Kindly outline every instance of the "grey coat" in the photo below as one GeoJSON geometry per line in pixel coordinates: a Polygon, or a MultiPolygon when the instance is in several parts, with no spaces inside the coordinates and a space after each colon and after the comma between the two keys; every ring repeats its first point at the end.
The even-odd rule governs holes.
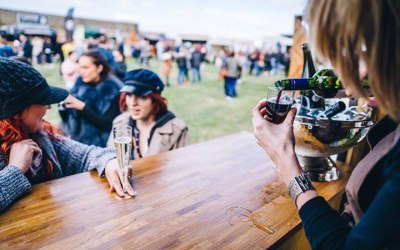
{"type": "MultiPolygon", "coordinates": [[[[103,175],[105,166],[108,161],[116,157],[114,149],[108,148],[103,148],[85,145],[65,137],[61,137],[60,140],[50,138],[43,131],[39,136],[37,140],[40,145],[42,145],[42,150],[54,164],[55,178],[58,178],[86,171],[90,170],[97,169],[99,175],[103,175]]],[[[47,180],[36,179],[28,177],[21,173],[17,167],[9,165],[4,155],[0,153],[0,211],[2,211],[16,201],[21,196],[29,191],[32,184],[42,182],[47,180]]]]}
{"type": "Polygon", "coordinates": [[[229,57],[226,59],[226,63],[227,75],[228,77],[237,78],[239,77],[239,71],[240,65],[237,59],[233,57],[229,57]]]}

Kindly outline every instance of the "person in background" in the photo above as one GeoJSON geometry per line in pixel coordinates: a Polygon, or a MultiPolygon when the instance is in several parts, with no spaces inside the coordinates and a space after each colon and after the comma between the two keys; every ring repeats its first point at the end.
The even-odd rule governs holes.
{"type": "Polygon", "coordinates": [[[242,84],[243,82],[242,75],[243,77],[243,71],[246,67],[246,60],[247,60],[245,55],[243,51],[241,50],[239,50],[236,57],[238,62],[240,66],[239,68],[240,68],[237,82],[238,84],[242,84]]]}
{"type": "Polygon", "coordinates": [[[170,76],[172,68],[172,55],[169,51],[162,54],[160,59],[162,60],[161,74],[164,76],[166,85],[168,88],[170,85],[170,76]]]}
{"type": "Polygon", "coordinates": [[[226,60],[227,55],[226,54],[226,50],[224,49],[220,49],[218,52],[218,53],[215,58],[215,66],[221,69],[223,67],[226,60]]]}
{"type": "Polygon", "coordinates": [[[115,74],[119,80],[123,80],[124,77],[127,69],[127,66],[125,60],[125,56],[118,50],[113,50],[112,54],[113,54],[114,59],[115,63],[115,69],[114,67],[115,74]]]}
{"type": "Polygon", "coordinates": [[[65,41],[65,39],[58,39],[53,42],[52,41],[53,55],[53,62],[59,62],[61,64],[65,59],[64,54],[62,50],[62,46],[65,41]]]}
{"type": "Polygon", "coordinates": [[[140,51],[139,58],[140,66],[143,67],[149,67],[149,62],[151,54],[150,53],[150,44],[148,40],[142,39],[141,41],[140,39],[139,46],[140,51]]]}
{"type": "MultiPolygon", "coordinates": [[[[101,177],[106,176],[111,188],[116,190],[119,196],[123,196],[122,188],[119,176],[122,174],[117,162],[115,151],[109,148],[102,148],[81,144],[64,136],[52,125],[43,119],[51,104],[60,102],[66,98],[68,94],[66,90],[50,86],[42,75],[29,65],[13,60],[0,58],[0,92],[2,97],[0,100],[0,213],[30,191],[33,184],[39,183],[90,170],[96,169],[101,177]]],[[[128,186],[128,193],[134,195],[132,187],[128,186]]]]}
{"type": "Polygon", "coordinates": [[[53,63],[53,53],[54,53],[51,39],[50,37],[46,37],[44,38],[43,49],[43,53],[45,56],[45,61],[48,65],[49,64],[53,63]]]}
{"type": "Polygon", "coordinates": [[[261,53],[260,53],[258,61],[255,63],[256,75],[257,76],[259,76],[264,73],[266,67],[265,62],[265,51],[261,51],[261,53]]]}
{"type": "Polygon", "coordinates": [[[399,88],[400,76],[400,2],[389,0],[382,1],[368,0],[310,0],[307,7],[307,18],[310,34],[310,44],[315,47],[318,58],[325,62],[331,62],[334,69],[342,80],[346,89],[359,96],[365,96],[360,80],[368,77],[374,98],[369,101],[370,106],[378,104],[388,115],[378,122],[369,132],[367,138],[371,150],[358,164],[353,171],[346,187],[347,202],[344,207],[344,211],[341,215],[335,210],[317,193],[308,177],[300,167],[294,148],[293,123],[297,109],[291,110],[282,124],[277,125],[270,122],[266,115],[266,100],[262,101],[253,109],[253,121],[254,133],[257,141],[267,153],[275,164],[282,179],[288,186],[289,195],[298,208],[305,232],[313,249],[399,249],[400,223],[400,94],[399,88]]]}
{"type": "Polygon", "coordinates": [[[256,64],[259,59],[260,55],[260,51],[258,49],[254,49],[256,50],[252,51],[248,54],[248,58],[249,66],[248,71],[249,75],[252,75],[253,70],[256,68],[256,64]]]}
{"type": "Polygon", "coordinates": [[[158,60],[162,60],[162,57],[163,53],[167,52],[168,51],[164,50],[167,45],[167,42],[166,42],[164,37],[160,38],[162,39],[159,39],[155,46],[156,50],[156,59],[158,60]]]}
{"type": "Polygon", "coordinates": [[[274,75],[277,75],[282,68],[283,68],[284,58],[284,52],[283,54],[282,49],[280,43],[278,43],[277,46],[277,50],[275,54],[276,61],[275,65],[275,69],[274,67],[273,70],[274,75]]]}
{"type": "Polygon", "coordinates": [[[227,53],[227,58],[226,58],[223,66],[226,70],[226,76],[224,76],[224,86],[226,98],[227,100],[231,100],[231,99],[236,97],[237,96],[236,89],[236,85],[241,69],[241,67],[239,63],[235,57],[234,58],[235,54],[233,50],[229,50],[227,53]]]}
{"type": "Polygon", "coordinates": [[[192,74],[192,83],[201,82],[201,76],[200,67],[204,60],[203,54],[201,52],[201,45],[197,44],[199,45],[196,45],[194,50],[191,55],[190,62],[192,74]]]}
{"type": "Polygon", "coordinates": [[[270,76],[272,71],[272,59],[274,55],[274,54],[272,49],[268,49],[265,54],[264,61],[265,59],[265,71],[268,76],[270,76]]]}
{"type": "MultiPolygon", "coordinates": [[[[67,40],[63,45],[62,43],[61,50],[65,59],[66,58],[68,57],[70,52],[75,51],[74,41],[72,40],[67,40]]],[[[78,55],[80,54],[78,53],[77,53],[78,55]]]]}
{"type": "Polygon", "coordinates": [[[34,58],[36,63],[38,64],[42,64],[43,46],[43,38],[37,36],[32,39],[33,52],[33,58],[34,58]]]}
{"type": "MultiPolygon", "coordinates": [[[[164,88],[164,84],[158,76],[153,72],[145,69],[140,69],[127,72],[124,82],[125,86],[121,89],[120,108],[124,112],[113,121],[113,126],[128,125],[133,128],[133,152],[132,156],[136,159],[185,146],[189,143],[188,133],[188,129],[184,122],[167,109],[167,101],[161,95],[164,88]]],[[[113,138],[111,133],[107,145],[109,146],[113,145],[113,138]]]]}
{"type": "Polygon", "coordinates": [[[289,72],[290,62],[290,48],[289,48],[284,52],[283,57],[283,63],[285,75],[287,77],[289,72]]]}
{"type": "Polygon", "coordinates": [[[11,46],[7,44],[7,40],[3,37],[0,36],[0,57],[4,57],[9,58],[7,57],[15,56],[16,54],[13,50],[12,46],[11,46]]]}
{"type": "Polygon", "coordinates": [[[116,62],[115,62],[113,54],[110,49],[109,46],[108,41],[108,37],[104,34],[102,34],[96,39],[97,45],[93,45],[95,46],[91,49],[95,49],[97,50],[106,58],[109,65],[115,70],[116,66],[116,62]]]}
{"type": "Polygon", "coordinates": [[[78,78],[65,101],[59,110],[62,121],[64,132],[73,139],[85,144],[103,147],[105,146],[112,127],[112,122],[115,117],[120,114],[119,107],[119,91],[123,84],[114,76],[110,75],[111,69],[105,57],[97,50],[90,50],[81,56],[78,61],[80,78],[78,78]]]}
{"type": "Polygon", "coordinates": [[[79,75],[78,55],[73,51],[71,51],[66,58],[61,64],[61,74],[63,78],[65,84],[65,88],[69,91],[72,89],[79,75]]]}
{"type": "Polygon", "coordinates": [[[139,44],[138,42],[131,44],[131,54],[132,58],[134,58],[136,63],[140,63],[140,61],[139,60],[141,51],[140,50],[139,44]]]}
{"type": "Polygon", "coordinates": [[[179,51],[176,56],[176,61],[178,68],[178,84],[181,85],[187,85],[189,80],[188,73],[188,61],[187,52],[186,48],[182,46],[182,47],[179,48],[179,51]]]}
{"type": "Polygon", "coordinates": [[[32,61],[32,54],[33,48],[30,38],[23,34],[20,34],[19,37],[20,45],[22,49],[20,56],[22,56],[26,58],[30,61],[32,61]]]}

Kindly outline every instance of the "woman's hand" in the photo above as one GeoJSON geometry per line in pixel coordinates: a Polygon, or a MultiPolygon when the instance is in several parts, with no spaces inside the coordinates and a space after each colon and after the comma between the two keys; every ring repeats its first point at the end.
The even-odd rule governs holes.
{"type": "Polygon", "coordinates": [[[9,165],[16,166],[23,174],[27,172],[32,164],[33,155],[36,153],[40,153],[42,151],[41,150],[37,144],[32,140],[31,139],[27,139],[20,142],[14,143],[11,148],[9,160],[9,165]]]}
{"type": "Polygon", "coordinates": [[[84,109],[85,105],[86,104],[82,101],[78,99],[71,95],[68,95],[64,102],[65,102],[65,107],[68,108],[78,110],[80,111],[84,109]]]}
{"type": "MultiPolygon", "coordinates": [[[[110,190],[112,191],[116,191],[118,195],[122,197],[124,196],[122,180],[123,180],[122,176],[123,176],[121,167],[119,168],[117,159],[111,159],[106,165],[105,170],[105,174],[110,186],[110,190]]],[[[126,184],[126,190],[129,195],[134,196],[136,194],[134,190],[129,181],[126,184]]],[[[131,169],[129,169],[128,174],[128,181],[131,173],[131,169]]]]}
{"type": "Polygon", "coordinates": [[[288,184],[293,177],[299,175],[301,171],[294,149],[294,142],[293,123],[296,113],[296,108],[292,108],[287,115],[286,119],[280,124],[275,124],[269,121],[267,117],[266,100],[261,100],[253,110],[253,116],[252,120],[253,124],[254,132],[257,142],[267,153],[277,167],[278,172],[286,183],[288,184]]]}

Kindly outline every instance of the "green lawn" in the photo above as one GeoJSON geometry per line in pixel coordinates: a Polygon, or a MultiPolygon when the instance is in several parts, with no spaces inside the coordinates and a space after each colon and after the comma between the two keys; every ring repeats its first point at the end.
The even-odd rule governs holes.
{"type": "MultiPolygon", "coordinates": [[[[243,79],[243,84],[237,85],[238,98],[231,101],[226,101],[224,96],[223,81],[218,80],[218,68],[213,65],[207,65],[202,74],[203,81],[199,84],[192,84],[186,87],[181,87],[176,85],[177,71],[175,64],[171,76],[172,86],[164,90],[163,96],[167,98],[169,105],[169,109],[186,122],[189,128],[190,139],[192,143],[204,141],[217,137],[245,130],[252,131],[251,118],[251,111],[254,106],[261,99],[265,97],[267,87],[273,84],[277,77],[267,76],[262,76],[258,77],[245,75],[243,79]]],[[[62,87],[64,86],[62,79],[59,74],[59,66],[52,67],[45,65],[36,67],[46,78],[50,84],[62,87]]],[[[48,112],[46,119],[57,124],[60,120],[56,106],[48,112]]],[[[161,63],[153,60],[149,68],[158,73],[159,73],[161,68],[161,63]]],[[[128,71],[140,67],[130,59],[128,62],[128,71]]]]}

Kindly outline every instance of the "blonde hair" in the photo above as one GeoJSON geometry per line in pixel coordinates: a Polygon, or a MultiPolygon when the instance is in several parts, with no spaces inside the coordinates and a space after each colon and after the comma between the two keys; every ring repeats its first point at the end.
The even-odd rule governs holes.
{"type": "Polygon", "coordinates": [[[372,92],[378,99],[380,106],[395,120],[400,121],[400,1],[394,0],[310,0],[307,7],[306,20],[309,25],[310,34],[309,38],[318,58],[324,60],[328,59],[332,64],[345,85],[350,87],[357,95],[364,96],[359,76],[359,67],[360,61],[365,61],[372,92]]]}

